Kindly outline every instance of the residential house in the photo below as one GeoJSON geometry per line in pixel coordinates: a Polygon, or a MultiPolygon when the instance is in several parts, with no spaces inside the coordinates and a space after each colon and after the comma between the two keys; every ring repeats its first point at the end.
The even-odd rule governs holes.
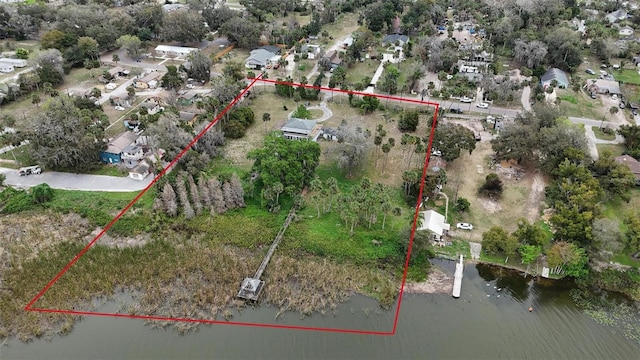
{"type": "Polygon", "coordinates": [[[153,115],[164,110],[164,109],[158,102],[150,100],[148,100],[139,105],[142,109],[143,108],[147,109],[147,114],[152,115],[153,115]]]}
{"type": "Polygon", "coordinates": [[[317,141],[318,137],[320,136],[322,127],[321,124],[316,121],[312,120],[299,119],[295,118],[290,118],[281,129],[285,138],[293,140],[306,140],[317,141]]]}
{"type": "Polygon", "coordinates": [[[179,57],[185,57],[192,52],[197,51],[197,48],[187,47],[175,46],[163,45],[159,45],[155,48],[155,52],[158,56],[179,57]]]}
{"type": "Polygon", "coordinates": [[[8,58],[2,57],[1,59],[0,57],[0,62],[2,62],[7,63],[12,65],[16,68],[23,68],[27,66],[28,64],[27,60],[21,59],[8,58]]]}
{"type": "Polygon", "coordinates": [[[180,10],[189,8],[188,7],[188,5],[176,3],[171,3],[169,4],[163,4],[162,7],[163,11],[166,12],[170,12],[180,10]]]}
{"type": "Polygon", "coordinates": [[[640,162],[634,158],[628,155],[624,155],[620,156],[614,158],[615,161],[620,164],[623,164],[628,166],[632,174],[635,176],[636,180],[636,184],[640,185],[640,162]]]}
{"type": "Polygon", "coordinates": [[[450,224],[447,223],[445,217],[434,210],[428,210],[426,211],[421,211],[419,219],[419,226],[417,230],[426,230],[432,232],[432,239],[435,243],[440,245],[444,245],[443,237],[450,229],[450,224]]]}
{"type": "Polygon", "coordinates": [[[192,112],[179,111],[179,116],[180,120],[190,125],[192,127],[197,117],[197,114],[192,112]]]}
{"type": "Polygon", "coordinates": [[[129,131],[126,131],[108,142],[107,149],[100,152],[100,157],[102,162],[108,164],[117,164],[122,161],[122,157],[121,157],[123,150],[127,148],[131,145],[135,143],[139,136],[134,133],[129,131]]]}
{"type": "Polygon", "coordinates": [[[122,76],[127,76],[129,73],[129,71],[120,66],[118,66],[108,70],[108,72],[111,77],[111,78],[116,79],[122,76]]]}
{"type": "Polygon", "coordinates": [[[276,54],[262,48],[258,48],[250,52],[250,56],[245,60],[245,67],[249,69],[261,69],[271,65],[277,63],[280,58],[280,56],[276,54]]]}
{"type": "Polygon", "coordinates": [[[256,49],[260,49],[265,50],[275,55],[280,55],[282,50],[280,47],[273,45],[265,45],[260,47],[256,49]]]}
{"type": "Polygon", "coordinates": [[[14,71],[15,69],[13,65],[13,64],[0,61],[0,72],[5,73],[10,73],[14,71]]]}
{"type": "Polygon", "coordinates": [[[198,99],[199,95],[196,91],[190,90],[188,91],[180,92],[177,100],[182,106],[188,106],[195,102],[198,99]]]}
{"type": "Polygon", "coordinates": [[[325,54],[325,58],[329,59],[331,67],[332,68],[336,68],[341,65],[342,61],[340,57],[338,52],[334,50],[333,50],[331,51],[330,51],[325,54]]]}
{"type": "Polygon", "coordinates": [[[162,77],[162,72],[154,71],[139,79],[134,82],[134,87],[144,89],[154,89],[158,87],[160,78],[162,77]]]}
{"type": "Polygon", "coordinates": [[[584,88],[589,92],[594,92],[600,94],[621,95],[620,87],[619,82],[611,80],[599,79],[587,79],[584,88]]]}
{"type": "Polygon", "coordinates": [[[345,49],[352,45],[354,41],[354,39],[352,35],[348,35],[343,42],[342,47],[344,49],[345,49]]]}
{"type": "Polygon", "coordinates": [[[141,144],[135,142],[124,148],[121,152],[121,163],[128,167],[133,167],[137,165],[144,157],[148,149],[141,144]]]}
{"type": "Polygon", "coordinates": [[[576,18],[571,19],[572,23],[576,29],[576,31],[580,33],[582,37],[583,36],[586,36],[587,31],[586,24],[586,20],[582,19],[583,20],[579,20],[576,18]]]}
{"type": "Polygon", "coordinates": [[[553,81],[555,81],[558,88],[567,88],[570,83],[567,74],[563,71],[557,68],[551,68],[544,73],[540,79],[541,84],[545,89],[552,84],[553,81]]]}
{"type": "Polygon", "coordinates": [[[316,45],[308,44],[304,44],[306,45],[302,45],[301,50],[300,52],[303,54],[307,53],[308,59],[309,59],[313,60],[320,55],[321,51],[321,50],[320,46],[316,45]]]}
{"type": "Polygon", "coordinates": [[[626,10],[621,9],[616,11],[615,11],[606,15],[605,17],[609,22],[610,23],[614,23],[618,21],[621,21],[626,19],[628,14],[626,10]]]}
{"type": "Polygon", "coordinates": [[[395,45],[399,46],[403,46],[409,41],[409,37],[407,35],[395,34],[389,34],[384,37],[382,41],[382,45],[385,46],[395,45]]]}
{"type": "Polygon", "coordinates": [[[142,161],[134,167],[129,171],[129,177],[136,180],[143,180],[149,175],[150,171],[150,166],[147,162],[143,161],[142,161]]]}

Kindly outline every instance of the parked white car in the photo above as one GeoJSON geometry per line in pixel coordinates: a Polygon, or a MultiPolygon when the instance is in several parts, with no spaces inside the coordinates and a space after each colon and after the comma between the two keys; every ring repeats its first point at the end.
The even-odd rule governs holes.
{"type": "Polygon", "coordinates": [[[459,100],[461,101],[459,102],[466,103],[471,103],[472,101],[472,99],[465,96],[459,100]]]}
{"type": "Polygon", "coordinates": [[[114,109],[118,111],[124,111],[125,109],[124,107],[120,106],[115,106],[114,109]]]}
{"type": "Polygon", "coordinates": [[[475,105],[479,108],[486,109],[490,106],[488,105],[490,104],[482,102],[484,103],[478,103],[475,105]]]}
{"type": "Polygon", "coordinates": [[[431,155],[438,156],[442,156],[442,152],[441,151],[434,148],[432,148],[431,155]]]}
{"type": "Polygon", "coordinates": [[[456,226],[457,229],[469,230],[473,230],[473,225],[469,223],[457,223],[456,226]]]}

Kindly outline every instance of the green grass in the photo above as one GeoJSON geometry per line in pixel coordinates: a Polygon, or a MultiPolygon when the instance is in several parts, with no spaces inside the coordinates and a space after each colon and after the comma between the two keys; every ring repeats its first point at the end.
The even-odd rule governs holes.
{"type": "Polygon", "coordinates": [[[606,150],[610,151],[614,157],[622,155],[625,151],[625,147],[623,145],[615,144],[596,144],[596,146],[598,150],[599,155],[602,156],[603,152],[606,150]]]}
{"type": "Polygon", "coordinates": [[[380,62],[376,60],[367,59],[363,62],[356,62],[352,68],[347,69],[346,81],[350,88],[354,88],[358,84],[359,84],[366,78],[371,79],[374,75],[380,63],[380,62]]]}
{"type": "Polygon", "coordinates": [[[625,69],[623,70],[617,71],[613,71],[613,75],[616,81],[618,81],[622,83],[629,84],[640,85],[640,75],[637,70],[625,69]]]}
{"type": "Polygon", "coordinates": [[[470,258],[470,247],[469,242],[461,240],[454,240],[451,245],[436,248],[436,253],[443,254],[449,257],[457,257],[462,254],[465,258],[470,258]]]}
{"type": "Polygon", "coordinates": [[[600,128],[593,127],[593,131],[597,139],[606,140],[608,141],[615,140],[616,137],[615,134],[608,134],[599,129],[600,128]]]}
{"type": "Polygon", "coordinates": [[[1,154],[0,155],[0,159],[12,160],[16,161],[19,167],[24,166],[30,166],[33,162],[29,153],[30,145],[25,145],[11,151],[1,154]]]}
{"type": "Polygon", "coordinates": [[[121,167],[110,165],[103,165],[96,169],[89,172],[88,173],[88,174],[95,175],[102,175],[120,177],[127,177],[128,175],[128,169],[123,168],[121,167]]]}
{"type": "Polygon", "coordinates": [[[623,265],[630,266],[636,269],[640,268],[640,260],[636,259],[632,259],[631,254],[621,253],[613,256],[611,260],[612,261],[623,265]]]}
{"type": "Polygon", "coordinates": [[[568,116],[583,117],[601,119],[604,115],[602,102],[598,99],[592,99],[586,94],[582,92],[578,93],[568,90],[556,89],[557,95],[560,100],[560,107],[564,114],[568,116]]]}

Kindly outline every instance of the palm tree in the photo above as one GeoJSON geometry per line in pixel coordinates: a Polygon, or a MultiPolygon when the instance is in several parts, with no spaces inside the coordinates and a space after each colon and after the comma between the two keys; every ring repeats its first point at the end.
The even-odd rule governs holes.
{"type": "Polygon", "coordinates": [[[117,64],[120,60],[119,55],[117,54],[113,54],[112,57],[112,61],[117,64]]]}
{"type": "Polygon", "coordinates": [[[268,123],[271,119],[271,117],[270,113],[263,113],[262,118],[263,121],[265,125],[265,134],[267,131],[267,121],[268,123]]]}

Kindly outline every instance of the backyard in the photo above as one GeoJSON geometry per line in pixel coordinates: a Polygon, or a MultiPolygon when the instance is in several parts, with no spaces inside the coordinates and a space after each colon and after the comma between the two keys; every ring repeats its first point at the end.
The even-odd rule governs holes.
{"type": "Polygon", "coordinates": [[[597,119],[602,119],[605,115],[609,115],[608,110],[600,97],[596,99],[591,99],[588,94],[581,92],[574,92],[570,90],[556,89],[557,97],[560,101],[560,107],[565,116],[570,116],[597,119]]]}

